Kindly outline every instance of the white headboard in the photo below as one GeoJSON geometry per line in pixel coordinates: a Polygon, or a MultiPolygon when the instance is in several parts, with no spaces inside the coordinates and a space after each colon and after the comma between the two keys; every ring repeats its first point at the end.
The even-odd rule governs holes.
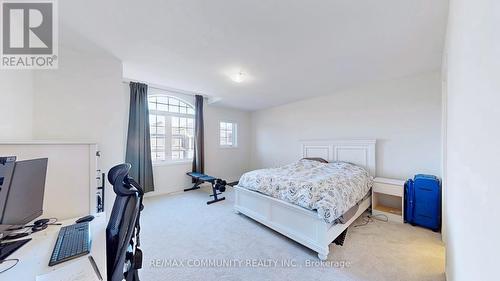
{"type": "Polygon", "coordinates": [[[358,165],[368,170],[370,175],[375,177],[376,173],[376,139],[370,139],[362,140],[359,139],[355,140],[307,140],[301,141],[302,149],[302,157],[319,157],[329,161],[343,161],[358,165]]]}

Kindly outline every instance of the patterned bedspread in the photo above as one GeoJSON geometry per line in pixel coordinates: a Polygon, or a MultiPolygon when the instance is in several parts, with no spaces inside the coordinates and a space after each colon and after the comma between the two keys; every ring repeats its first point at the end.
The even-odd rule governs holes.
{"type": "Polygon", "coordinates": [[[329,223],[333,223],[338,218],[364,198],[372,186],[373,182],[372,178],[366,170],[353,164],[343,162],[323,163],[316,161],[302,159],[291,164],[277,168],[263,169],[253,171],[243,174],[237,186],[257,191],[275,198],[283,200],[303,207],[312,210],[317,210],[319,217],[329,223]]]}

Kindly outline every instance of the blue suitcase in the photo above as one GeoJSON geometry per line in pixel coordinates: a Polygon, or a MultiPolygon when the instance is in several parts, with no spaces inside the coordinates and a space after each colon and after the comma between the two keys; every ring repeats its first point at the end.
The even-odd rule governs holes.
{"type": "Polygon", "coordinates": [[[441,184],[439,179],[436,176],[419,174],[412,179],[406,180],[404,191],[404,221],[413,225],[417,225],[428,228],[434,231],[439,231],[441,226],[441,184]]]}

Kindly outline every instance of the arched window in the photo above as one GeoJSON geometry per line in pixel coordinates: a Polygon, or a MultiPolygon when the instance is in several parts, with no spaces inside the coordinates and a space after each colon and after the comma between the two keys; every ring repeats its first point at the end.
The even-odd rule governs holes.
{"type": "Polygon", "coordinates": [[[153,162],[187,160],[193,158],[194,150],[194,116],[195,112],[193,106],[186,102],[178,98],[166,95],[149,95],[148,100],[150,123],[151,147],[153,162]]]}

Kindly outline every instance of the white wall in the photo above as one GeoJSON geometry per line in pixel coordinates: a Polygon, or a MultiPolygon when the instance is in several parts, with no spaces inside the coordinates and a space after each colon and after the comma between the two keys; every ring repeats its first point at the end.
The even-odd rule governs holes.
{"type": "Polygon", "coordinates": [[[441,171],[440,165],[441,151],[440,147],[441,113],[441,91],[440,74],[436,72],[362,87],[343,91],[330,95],[297,102],[252,113],[252,131],[254,142],[252,146],[252,168],[276,166],[295,161],[300,155],[300,147],[299,140],[310,139],[365,138],[377,138],[377,176],[407,178],[417,173],[428,173],[440,175],[441,171]]]}
{"type": "Polygon", "coordinates": [[[447,246],[447,280],[457,281],[466,280],[499,280],[498,265],[500,246],[499,236],[500,232],[498,205],[500,190],[498,184],[500,149],[499,143],[500,135],[499,125],[500,117],[500,27],[500,2],[493,0],[479,0],[475,1],[453,0],[450,4],[447,51],[447,112],[446,173],[447,177],[445,190],[446,194],[447,246]]]}
{"type": "MultiPolygon", "coordinates": [[[[95,166],[95,146],[91,144],[73,143],[54,143],[31,141],[24,141],[20,142],[0,142],[0,155],[15,155],[18,161],[40,158],[49,158],[47,169],[43,206],[43,217],[55,217],[60,220],[80,217],[95,211],[95,204],[90,205],[96,201],[89,202],[91,194],[90,186],[95,187],[95,168],[89,169],[90,166],[95,166]],[[88,157],[93,153],[94,157],[88,157]]],[[[92,200],[96,194],[92,193],[92,200]]]]}
{"type": "MultiPolygon", "coordinates": [[[[33,135],[34,139],[49,140],[66,140],[73,141],[86,140],[98,143],[101,151],[100,167],[105,173],[114,165],[124,162],[125,138],[127,122],[128,98],[123,94],[122,85],[122,62],[69,30],[63,30],[60,35],[61,43],[59,50],[59,70],[40,71],[35,74],[34,87],[33,135]]],[[[106,194],[108,199],[114,198],[112,191],[109,187],[106,194]]],[[[112,200],[107,200],[107,210],[111,209],[112,200]]],[[[83,204],[82,200],[77,198],[75,204],[83,204]]]]}
{"type": "Polygon", "coordinates": [[[242,174],[247,171],[250,167],[251,133],[250,112],[215,106],[208,105],[205,110],[205,145],[206,149],[205,154],[206,167],[205,169],[207,174],[225,179],[229,182],[238,181],[242,174]],[[237,123],[237,147],[233,148],[223,148],[219,146],[219,121],[227,121],[237,123]]]}
{"type": "Polygon", "coordinates": [[[26,70],[0,70],[0,139],[4,140],[25,139],[29,139],[32,137],[33,103],[33,72],[26,70]]]}
{"type": "MultiPolygon", "coordinates": [[[[250,151],[250,113],[245,111],[216,106],[212,104],[208,104],[205,99],[204,112],[205,146],[205,173],[216,177],[225,179],[230,182],[239,180],[240,176],[249,169],[250,151]],[[229,121],[238,123],[238,147],[234,148],[220,148],[218,140],[219,121],[229,121]]],[[[153,168],[155,185],[155,191],[148,194],[148,196],[153,196],[181,191],[185,188],[192,186],[190,178],[185,174],[193,169],[191,161],[183,163],[165,164],[154,164],[153,168]]],[[[151,87],[148,90],[149,94],[162,93],[175,96],[194,105],[194,96],[167,92],[151,87]]],[[[129,96],[129,88],[128,84],[124,84],[123,89],[124,95],[129,96]]]]}
{"type": "MultiPolygon", "coordinates": [[[[124,161],[124,155],[128,100],[122,90],[122,62],[79,35],[63,26],[60,32],[59,69],[55,70],[22,71],[8,70],[0,71],[0,103],[2,107],[2,117],[0,121],[0,139],[9,140],[24,140],[89,141],[99,143],[102,154],[100,163],[102,171],[107,171],[111,166],[124,161]]],[[[47,203],[62,200],[75,207],[69,214],[73,215],[80,210],[88,209],[88,198],[81,198],[76,191],[73,196],[61,198],[48,198],[47,203]]],[[[52,189],[65,189],[69,187],[48,185],[46,194],[67,194],[63,192],[57,192],[52,189]]],[[[107,198],[112,199],[112,190],[108,189],[107,198]]],[[[88,182],[80,187],[71,187],[88,189],[88,182]]],[[[110,211],[112,201],[108,200],[107,207],[110,211]]]]}

